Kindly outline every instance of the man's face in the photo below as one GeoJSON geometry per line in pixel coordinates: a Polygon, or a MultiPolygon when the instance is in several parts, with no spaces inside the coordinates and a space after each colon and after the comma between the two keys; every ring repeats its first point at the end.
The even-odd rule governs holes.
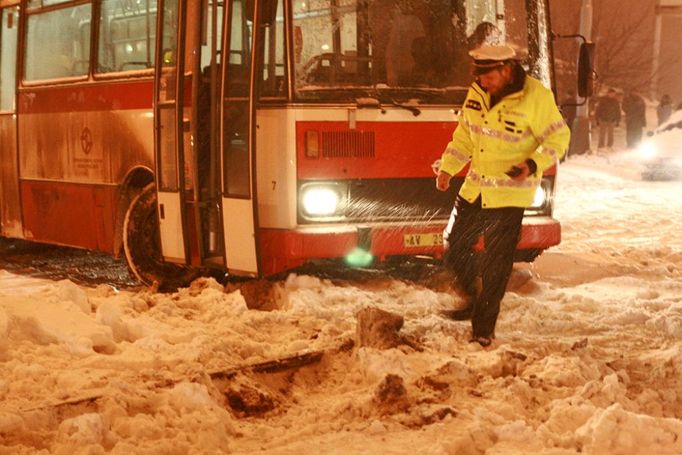
{"type": "Polygon", "coordinates": [[[483,74],[479,76],[479,82],[482,88],[488,92],[492,96],[496,95],[501,92],[504,87],[511,82],[511,68],[508,64],[483,74]]]}

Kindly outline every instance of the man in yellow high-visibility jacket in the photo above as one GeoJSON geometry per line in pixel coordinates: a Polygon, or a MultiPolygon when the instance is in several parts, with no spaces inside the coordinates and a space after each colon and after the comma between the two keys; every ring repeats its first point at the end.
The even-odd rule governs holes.
{"type": "Polygon", "coordinates": [[[515,51],[510,46],[484,45],[470,52],[475,80],[468,92],[458,125],[442,156],[436,182],[437,189],[443,191],[448,189],[451,178],[469,165],[467,174],[455,202],[455,220],[447,237],[449,245],[445,255],[445,264],[453,269],[460,285],[470,297],[467,307],[454,313],[453,319],[472,319],[472,340],[484,346],[490,345],[508,279],[512,271],[514,254],[520,233],[524,209],[531,205],[544,170],[556,164],[568,148],[570,133],[562,117],[551,92],[536,79],[527,75],[515,56],[515,51]],[[473,248],[482,234],[485,248],[475,260],[473,248]]]}

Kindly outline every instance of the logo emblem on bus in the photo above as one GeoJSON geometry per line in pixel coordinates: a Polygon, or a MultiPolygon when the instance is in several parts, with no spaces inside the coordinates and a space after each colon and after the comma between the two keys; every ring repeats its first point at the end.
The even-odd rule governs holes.
{"type": "Polygon", "coordinates": [[[90,153],[93,145],[92,134],[89,128],[85,127],[82,131],[80,137],[81,147],[83,151],[86,155],[90,153]]]}

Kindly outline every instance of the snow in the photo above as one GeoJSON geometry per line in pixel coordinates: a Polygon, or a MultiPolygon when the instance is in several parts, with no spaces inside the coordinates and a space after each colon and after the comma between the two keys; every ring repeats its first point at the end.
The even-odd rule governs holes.
{"type": "Polygon", "coordinates": [[[193,453],[344,454],[600,454],[682,454],[682,182],[642,182],[636,153],[622,152],[571,157],[560,168],[555,216],[563,223],[563,242],[530,264],[519,264],[516,274],[533,276],[529,281],[521,279],[505,296],[493,346],[486,348],[468,343],[470,323],[446,320],[438,312],[462,305],[461,298],[445,286],[426,286],[384,278],[346,282],[294,275],[274,285],[272,311],[249,310],[239,289],[228,291],[211,279],[201,279],[174,294],[122,291],[103,285],[92,288],[19,276],[0,270],[0,454],[54,453],[177,454],[193,453]],[[356,338],[356,313],[366,307],[376,307],[403,316],[402,332],[417,341],[418,349],[405,345],[385,350],[347,345],[356,338]],[[261,362],[324,350],[323,358],[304,367],[276,372],[260,372],[250,367],[261,362]]]}

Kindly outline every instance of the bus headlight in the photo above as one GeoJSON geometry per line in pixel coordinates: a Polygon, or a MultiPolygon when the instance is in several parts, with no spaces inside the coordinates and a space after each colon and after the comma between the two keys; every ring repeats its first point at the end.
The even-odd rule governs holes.
{"type": "Polygon", "coordinates": [[[539,185],[536,190],[533,201],[531,207],[532,208],[537,208],[541,207],[544,203],[546,199],[546,193],[545,188],[541,185],[539,185]]]}
{"type": "Polygon", "coordinates": [[[533,201],[531,206],[526,209],[526,214],[537,215],[551,215],[552,211],[553,187],[553,178],[549,177],[544,177],[536,190],[533,201]]]}
{"type": "Polygon", "coordinates": [[[331,183],[322,184],[316,183],[310,183],[302,186],[300,190],[300,196],[301,208],[304,216],[312,218],[326,218],[339,216],[341,211],[344,200],[344,194],[342,186],[337,184],[331,183]]]}

